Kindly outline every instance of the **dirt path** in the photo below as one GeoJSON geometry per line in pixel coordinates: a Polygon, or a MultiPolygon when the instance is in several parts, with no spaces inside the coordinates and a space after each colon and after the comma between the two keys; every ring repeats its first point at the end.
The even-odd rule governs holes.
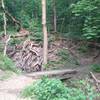
{"type": "Polygon", "coordinates": [[[0,81],[0,100],[27,100],[25,99],[20,98],[20,96],[19,95],[21,90],[26,86],[32,83],[33,82],[32,78],[28,78],[24,76],[21,75],[21,76],[14,75],[14,76],[9,79],[8,79],[4,81],[0,81]]]}
{"type": "MultiPolygon", "coordinates": [[[[21,75],[17,76],[19,75],[12,75],[12,77],[10,77],[10,78],[3,81],[0,81],[0,100],[30,100],[28,99],[24,99],[20,98],[20,94],[19,96],[21,90],[26,86],[30,84],[36,80],[34,79],[32,79],[32,78],[21,75]]],[[[78,73],[73,76],[73,79],[76,79],[74,80],[78,79],[82,79],[86,78],[90,71],[90,67],[88,66],[83,66],[81,67],[77,67],[76,70],[78,70],[78,73]]],[[[98,80],[100,77],[100,72],[97,76],[98,80]]],[[[4,72],[0,71],[0,75],[3,75],[4,72]]]]}

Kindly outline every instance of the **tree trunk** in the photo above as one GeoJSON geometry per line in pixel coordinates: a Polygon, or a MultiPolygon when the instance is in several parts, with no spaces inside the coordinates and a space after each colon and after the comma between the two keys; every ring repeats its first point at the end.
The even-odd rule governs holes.
{"type": "Polygon", "coordinates": [[[47,32],[46,19],[46,0],[42,0],[42,18],[43,32],[44,37],[43,50],[43,65],[47,64],[47,60],[48,52],[48,41],[47,32]]]}
{"type": "Polygon", "coordinates": [[[62,76],[61,75],[63,76],[67,74],[74,74],[78,72],[77,70],[71,69],[64,69],[60,70],[56,70],[50,71],[36,72],[28,74],[26,74],[26,76],[31,77],[37,77],[50,76],[60,76],[58,75],[62,76]]]}
{"type": "MultiPolygon", "coordinates": [[[[4,24],[4,30],[5,38],[7,34],[6,30],[7,26],[6,17],[5,11],[3,14],[4,24]]],[[[7,45],[5,41],[3,42],[5,42],[4,51],[4,57],[6,55],[7,47],[7,45]]],[[[1,1],[2,3],[2,8],[5,9],[4,2],[3,0],[1,1]]]]}

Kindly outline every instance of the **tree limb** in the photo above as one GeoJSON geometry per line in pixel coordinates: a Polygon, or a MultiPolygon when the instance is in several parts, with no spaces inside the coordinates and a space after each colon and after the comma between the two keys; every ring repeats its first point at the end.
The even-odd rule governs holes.
{"type": "Polygon", "coordinates": [[[100,93],[99,83],[100,85],[100,80],[96,79],[96,78],[92,72],[90,72],[91,76],[95,82],[96,87],[100,93]]]}

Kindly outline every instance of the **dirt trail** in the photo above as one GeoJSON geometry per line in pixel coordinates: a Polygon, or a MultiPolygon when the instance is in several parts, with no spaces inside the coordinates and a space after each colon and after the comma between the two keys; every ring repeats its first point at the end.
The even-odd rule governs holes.
{"type": "Polygon", "coordinates": [[[33,82],[32,78],[29,78],[21,75],[21,76],[14,75],[14,76],[9,79],[4,81],[0,81],[0,100],[27,100],[25,99],[20,98],[20,96],[19,95],[21,90],[26,86],[32,83],[33,82]]]}
{"type": "MultiPolygon", "coordinates": [[[[26,86],[30,84],[35,81],[37,80],[35,79],[30,78],[32,77],[28,77],[21,75],[17,76],[19,75],[11,75],[13,76],[8,79],[3,81],[0,81],[0,100],[30,100],[28,99],[24,99],[20,98],[20,94],[19,96],[21,90],[26,86]]],[[[89,75],[90,70],[90,66],[80,66],[82,67],[78,67],[74,69],[78,70],[78,73],[73,76],[73,79],[76,79],[74,80],[79,79],[83,79],[87,77],[87,75],[89,75]]],[[[97,79],[99,79],[100,78],[100,74],[99,72],[97,76],[96,74],[97,79]]],[[[0,75],[3,75],[4,72],[0,71],[0,75]]]]}

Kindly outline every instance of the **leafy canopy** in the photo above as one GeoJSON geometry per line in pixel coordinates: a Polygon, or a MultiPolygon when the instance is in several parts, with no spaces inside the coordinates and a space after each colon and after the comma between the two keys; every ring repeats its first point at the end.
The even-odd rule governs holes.
{"type": "Polygon", "coordinates": [[[87,39],[91,40],[95,40],[100,39],[100,0],[83,0],[79,1],[75,4],[72,5],[73,11],[72,9],[72,13],[74,13],[76,17],[77,16],[83,17],[84,21],[83,32],[84,33],[83,36],[87,39]]]}

